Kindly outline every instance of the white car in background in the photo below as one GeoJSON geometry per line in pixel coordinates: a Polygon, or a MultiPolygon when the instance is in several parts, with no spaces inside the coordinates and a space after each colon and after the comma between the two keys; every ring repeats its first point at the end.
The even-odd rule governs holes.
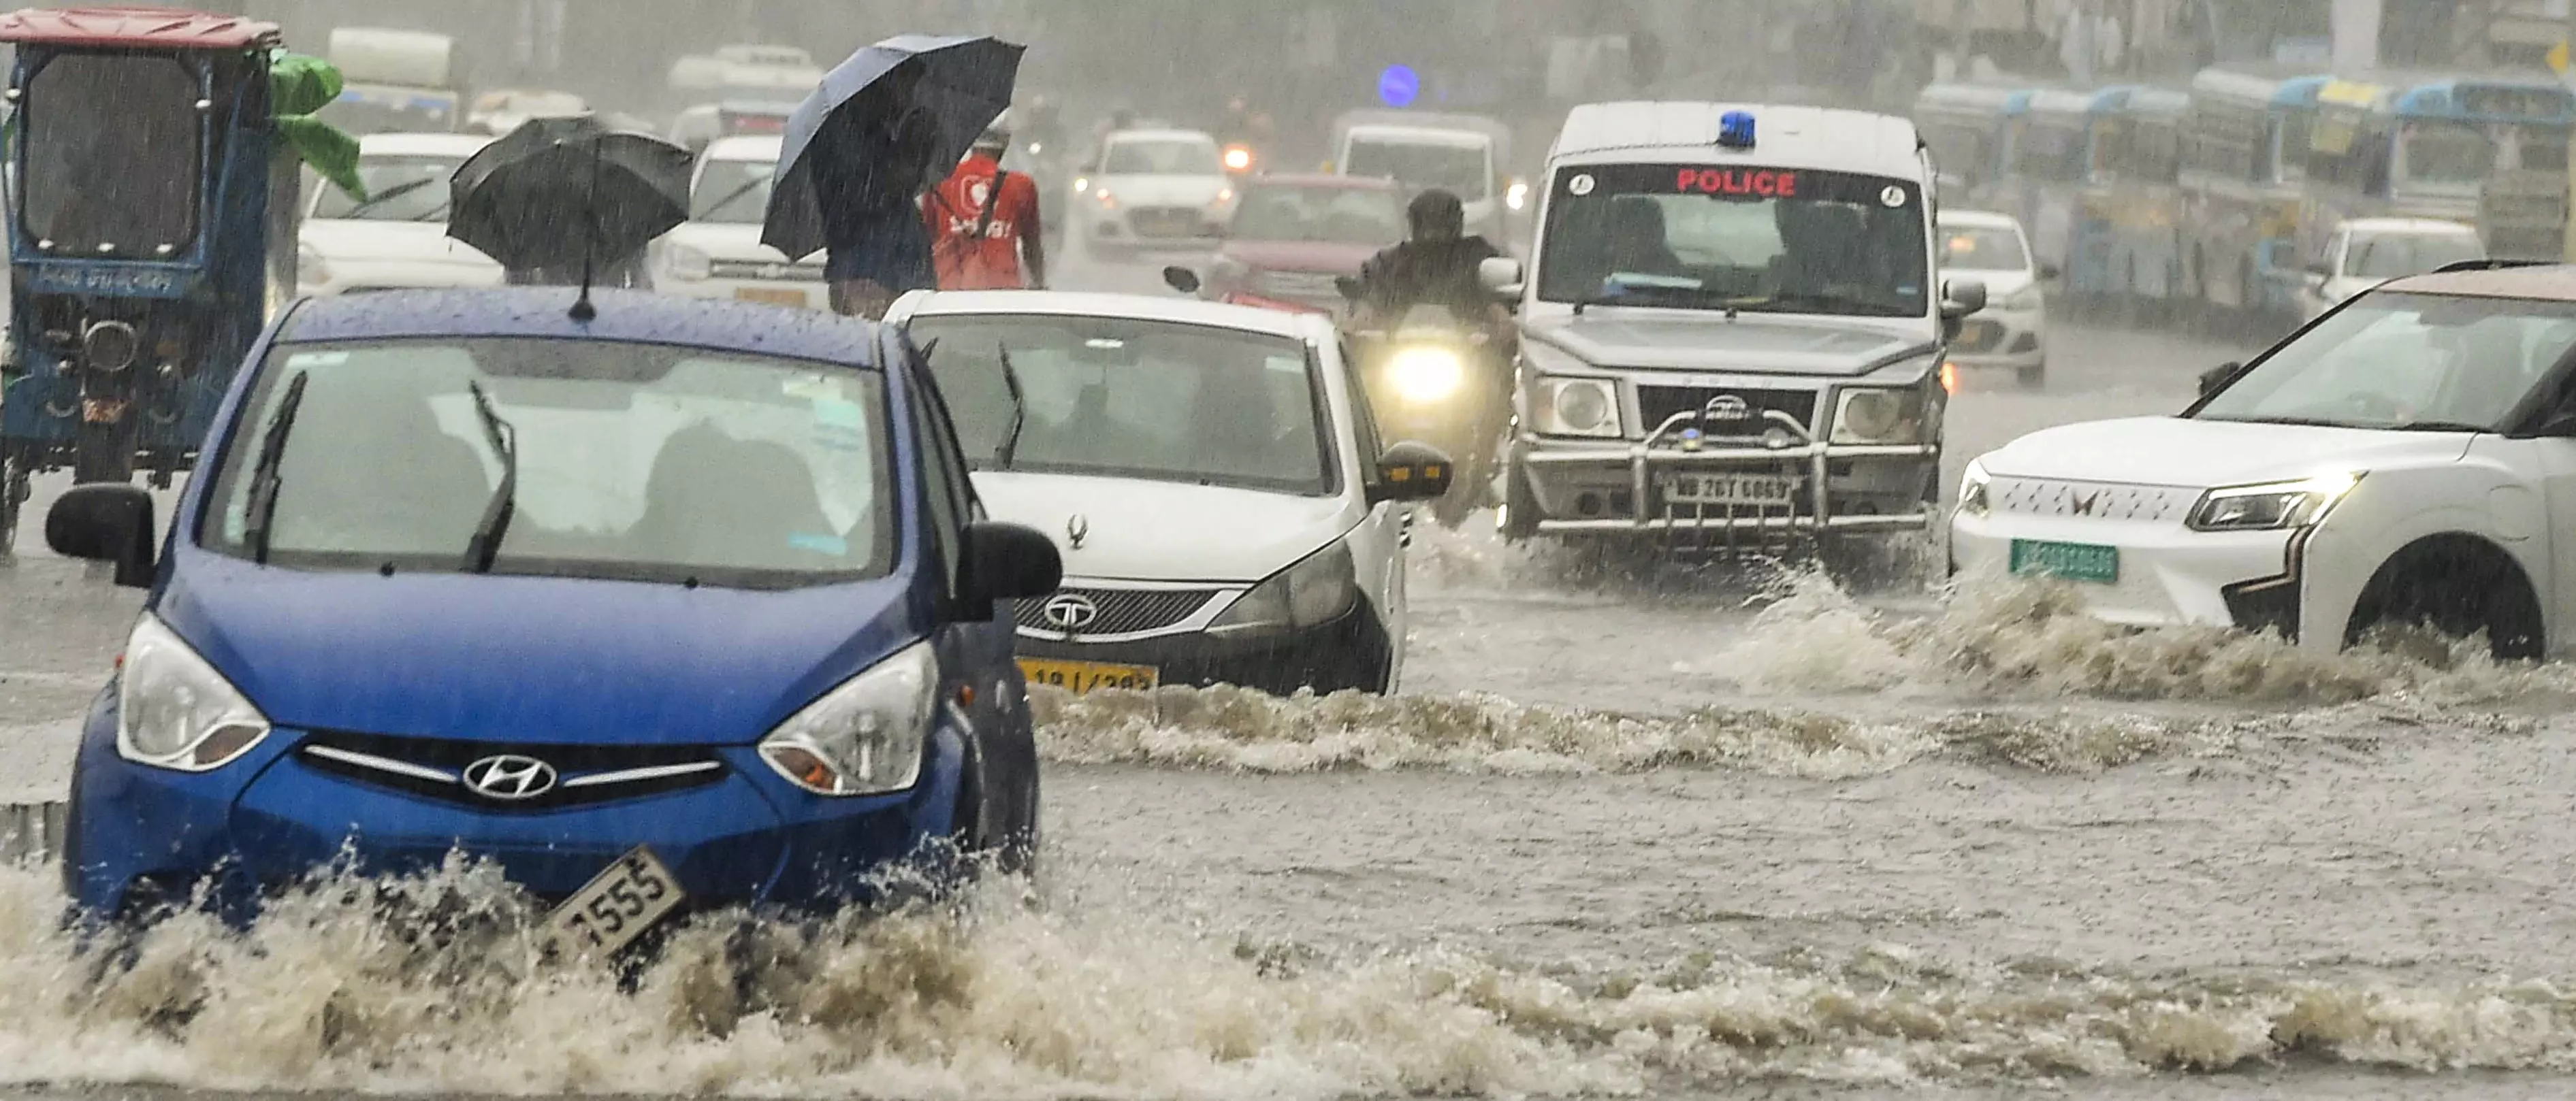
{"type": "Polygon", "coordinates": [[[2486,249],[2474,228],[2457,222],[2428,219],[2376,218],[2351,220],[2341,224],[2328,242],[2323,256],[2307,268],[2299,297],[2303,321],[2311,320],[2356,295],[2390,279],[2428,273],[2453,263],[2485,257],[2486,249]]]}
{"type": "Polygon", "coordinates": [[[1150,249],[1205,250],[1221,237],[1237,198],[1216,140],[1204,132],[1155,128],[1111,133],[1077,179],[1072,220],[1092,252],[1132,252],[1150,249]]]}
{"type": "Polygon", "coordinates": [[[477,96],[468,110],[467,130],[497,136],[505,135],[534,119],[577,116],[590,112],[590,107],[582,97],[571,93],[537,89],[502,89],[477,96]]]}
{"type": "Polygon", "coordinates": [[[358,169],[369,196],[362,201],[324,182],[309,183],[306,217],[299,231],[299,292],[306,295],[330,295],[371,290],[498,286],[504,284],[504,269],[484,253],[446,236],[452,177],[459,166],[493,139],[484,135],[384,133],[363,137],[358,169]]]}
{"type": "Polygon", "coordinates": [[[2043,284],[2057,275],[2053,267],[2035,262],[2021,224],[2010,215],[1980,211],[1942,210],[1937,218],[1943,276],[1962,275],[1982,281],[1988,292],[1987,308],[1963,320],[1959,335],[1948,343],[1948,362],[1959,369],[2012,370],[2019,385],[2036,388],[2044,382],[2047,356],[2047,323],[2043,284]]]}
{"type": "Polygon", "coordinates": [[[2212,624],[2279,633],[2306,649],[2333,652],[2384,626],[2428,625],[2456,638],[2483,634],[2501,658],[2566,654],[2576,638],[2576,474],[2576,268],[2468,269],[2402,279],[2369,291],[2242,369],[2231,365],[2205,377],[2206,396],[2183,415],[2074,424],[2023,437],[1967,466],[1952,527],[1953,569],[1992,574],[2048,574],[2066,580],[2096,616],[2122,624],[2212,624]]]}
{"type": "Polygon", "coordinates": [[[1383,445],[1358,377],[1329,318],[1185,299],[1022,291],[915,293],[898,301],[887,319],[932,351],[930,367],[973,469],[973,486],[992,516],[1050,532],[1065,556],[1063,588],[1017,607],[1018,652],[1032,682],[1074,689],[1227,683],[1283,694],[1303,688],[1389,692],[1401,674],[1406,640],[1406,502],[1437,498],[1449,480],[1448,459],[1419,444],[1383,445]]]}
{"type": "Polygon", "coordinates": [[[700,160],[693,180],[690,220],[667,234],[655,247],[654,286],[659,292],[694,297],[724,298],[817,309],[829,307],[821,253],[795,263],[760,240],[782,139],[775,136],[742,136],[715,140],[700,160]]]}

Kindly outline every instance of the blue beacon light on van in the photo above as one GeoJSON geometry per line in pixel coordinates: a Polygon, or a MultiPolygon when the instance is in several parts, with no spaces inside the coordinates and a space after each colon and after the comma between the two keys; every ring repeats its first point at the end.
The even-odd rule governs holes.
{"type": "Polygon", "coordinates": [[[1752,148],[1756,142],[1756,119],[1752,113],[1738,110],[1726,112],[1721,118],[1717,144],[1723,148],[1744,149],[1752,148]]]}

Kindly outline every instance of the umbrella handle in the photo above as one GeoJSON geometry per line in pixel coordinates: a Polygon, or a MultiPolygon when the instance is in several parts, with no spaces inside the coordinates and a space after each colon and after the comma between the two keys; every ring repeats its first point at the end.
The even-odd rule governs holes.
{"type": "Polygon", "coordinates": [[[583,267],[579,297],[569,313],[573,321],[586,323],[596,318],[597,312],[591,298],[595,277],[597,241],[602,232],[597,206],[597,197],[602,168],[604,137],[595,134],[592,139],[592,169],[584,206],[586,229],[583,245],[583,267]]]}

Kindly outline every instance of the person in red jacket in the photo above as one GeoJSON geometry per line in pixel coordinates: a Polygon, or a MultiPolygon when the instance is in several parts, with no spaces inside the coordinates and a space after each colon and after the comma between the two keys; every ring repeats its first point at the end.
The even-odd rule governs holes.
{"type": "Polygon", "coordinates": [[[933,257],[941,290],[1044,288],[1045,262],[1038,186],[1025,174],[1007,171],[999,163],[1011,144],[1009,133],[996,127],[983,133],[953,174],[934,189],[922,206],[933,242],[933,257]]]}

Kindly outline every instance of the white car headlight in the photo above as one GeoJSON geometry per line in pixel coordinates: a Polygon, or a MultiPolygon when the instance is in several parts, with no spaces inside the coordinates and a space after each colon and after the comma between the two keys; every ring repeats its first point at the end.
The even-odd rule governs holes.
{"type": "Polygon", "coordinates": [[[786,779],[815,794],[842,797],[882,794],[910,788],[918,780],[926,738],[935,712],[939,678],[936,655],[927,641],[902,650],[822,696],[782,723],[759,743],[761,758],[786,779]]]}
{"type": "Polygon", "coordinates": [[[1833,444],[1871,445],[1920,443],[1925,439],[1927,426],[1925,388],[1917,386],[1905,388],[1850,388],[1842,392],[1830,439],[1833,444]]]}
{"type": "Polygon", "coordinates": [[[1532,410],[1538,432],[1544,435],[1615,438],[1623,435],[1616,385],[1609,379],[1542,377],[1536,384],[1533,395],[1532,410]]]}
{"type": "Polygon", "coordinates": [[[1464,383],[1465,365],[1457,353],[1446,348],[1416,346],[1400,349],[1388,364],[1388,382],[1397,396],[1408,404],[1433,404],[1447,401],[1455,395],[1464,383]]]}
{"type": "Polygon", "coordinates": [[[1531,185],[1523,180],[1514,179],[1509,185],[1506,192],[1506,206],[1513,211],[1523,211],[1527,206],[1531,191],[1531,185]]]}
{"type": "Polygon", "coordinates": [[[1972,460],[1965,467],[1958,495],[1958,511],[1963,514],[1980,517],[1987,516],[1991,512],[1990,489],[1990,476],[1978,461],[1972,460]]]}
{"type": "Polygon", "coordinates": [[[1320,626],[1342,618],[1357,603],[1358,589],[1354,559],[1346,542],[1340,539],[1257,585],[1211,623],[1209,633],[1219,635],[1271,632],[1320,626]]]}
{"type": "Polygon", "coordinates": [[[2350,493],[2363,476],[2358,473],[2336,473],[2303,480],[2214,489],[2204,494],[2188,516],[2187,527],[2205,532],[2280,530],[2307,526],[2319,522],[2332,507],[2350,493]]]}
{"type": "Polygon", "coordinates": [[[117,746],[120,756],[140,764],[186,772],[207,772],[236,760],[269,735],[271,724],[235,687],[154,615],[145,613],[129,636],[120,671],[117,746]]]}
{"type": "Polygon", "coordinates": [[[666,254],[671,274],[680,279],[690,281],[701,281],[711,278],[713,273],[713,259],[705,250],[683,244],[672,244],[666,254]]]}

